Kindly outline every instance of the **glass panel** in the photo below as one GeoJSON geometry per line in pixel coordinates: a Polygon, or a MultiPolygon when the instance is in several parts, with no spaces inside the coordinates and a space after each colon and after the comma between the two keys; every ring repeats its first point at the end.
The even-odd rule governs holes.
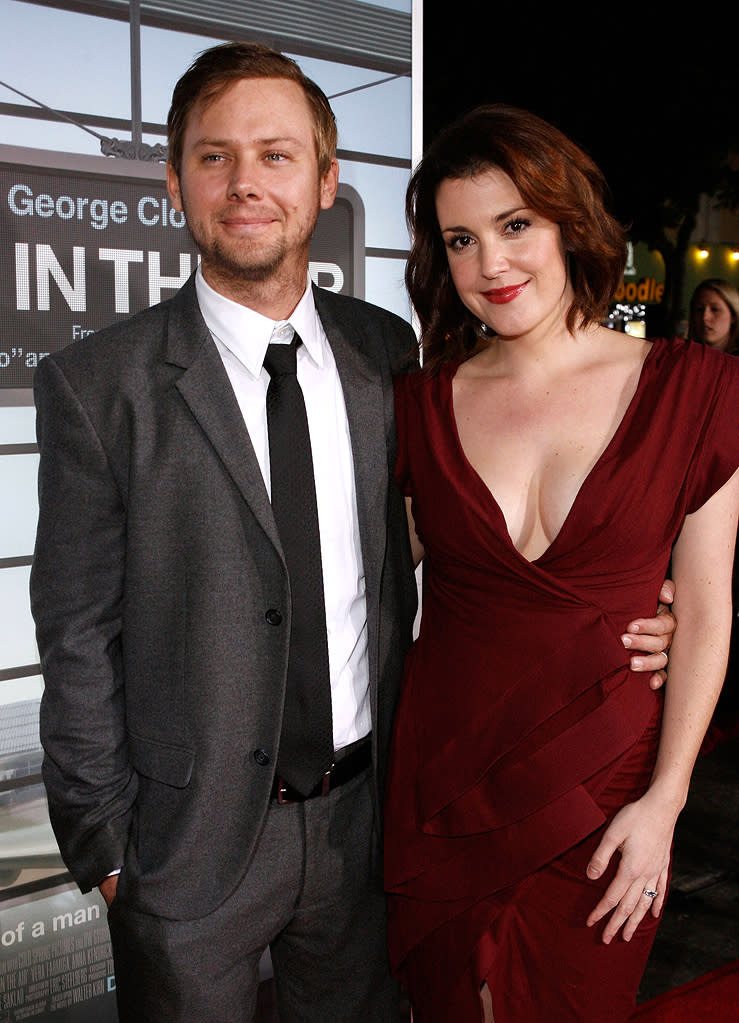
{"type": "Polygon", "coordinates": [[[35,537],[35,515],[37,487],[38,455],[8,455],[0,456],[0,494],[10,495],[11,499],[0,501],[0,558],[9,558],[29,555],[33,552],[35,537]]]}
{"type": "Polygon", "coordinates": [[[365,2],[369,6],[375,6],[382,7],[398,11],[404,13],[411,13],[411,0],[359,0],[359,2],[365,2]]]}
{"type": "Polygon", "coordinates": [[[44,688],[43,679],[41,675],[27,676],[22,678],[0,681],[0,707],[6,705],[28,700],[39,702],[44,688]]]}
{"type": "Polygon", "coordinates": [[[200,52],[224,40],[141,26],[141,37],[142,120],[163,125],[166,121],[173,88],[180,76],[200,52]]]}
{"type": "MultiPolygon", "coordinates": [[[[130,118],[130,89],[129,28],[127,23],[13,0],[0,0],[0,23],[3,27],[0,37],[0,79],[50,107],[125,118],[130,118]]],[[[6,102],[23,102],[13,93],[0,86],[0,99],[6,102]]],[[[6,140],[18,145],[13,138],[6,140]]]]}
{"type": "Polygon", "coordinates": [[[410,159],[411,151],[411,80],[407,77],[384,80],[388,77],[375,73],[366,76],[365,81],[379,83],[343,96],[335,96],[331,101],[339,127],[339,148],[410,159]]]}
{"type": "Polygon", "coordinates": [[[30,566],[17,567],[0,569],[0,670],[38,663],[39,656],[35,640],[35,630],[30,611],[29,584],[30,566]]]}
{"type": "Polygon", "coordinates": [[[366,296],[368,301],[377,302],[376,296],[381,296],[381,303],[383,307],[395,313],[407,321],[411,321],[411,308],[404,282],[405,260],[392,258],[377,258],[367,257],[365,266],[366,283],[366,296]]]}
{"type": "MultiPolygon", "coordinates": [[[[0,143],[17,146],[64,152],[70,152],[101,156],[100,140],[95,136],[73,125],[20,117],[0,116],[0,143]]],[[[130,132],[124,133],[118,132],[125,138],[130,138],[130,132]]],[[[102,136],[107,132],[96,129],[102,136]]],[[[5,91],[0,86],[0,95],[5,91]]]]}
{"type": "MultiPolygon", "coordinates": [[[[128,23],[11,0],[0,0],[0,82],[0,102],[40,109],[44,106],[84,117],[93,115],[130,119],[130,44],[128,23]]],[[[100,142],[93,134],[68,122],[33,118],[2,116],[0,120],[0,143],[71,152],[100,154],[100,142]]],[[[122,128],[114,129],[97,126],[92,130],[102,135],[127,139],[131,133],[122,128]]]]}
{"type": "Polygon", "coordinates": [[[10,407],[0,407],[0,445],[7,444],[27,444],[36,442],[35,425],[35,410],[32,406],[10,407]]]}
{"type": "Polygon", "coordinates": [[[406,169],[341,160],[340,165],[340,180],[356,189],[363,201],[365,212],[365,243],[368,248],[387,248],[408,250],[409,240],[403,209],[403,199],[409,173],[406,169]]]}

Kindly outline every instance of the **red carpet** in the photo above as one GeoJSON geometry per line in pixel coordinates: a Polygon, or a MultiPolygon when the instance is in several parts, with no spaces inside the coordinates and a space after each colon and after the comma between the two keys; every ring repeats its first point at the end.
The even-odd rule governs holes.
{"type": "Polygon", "coordinates": [[[633,1023],[736,1023],[739,1018],[739,959],[682,986],[657,997],[641,1005],[631,1018],[633,1023]]]}

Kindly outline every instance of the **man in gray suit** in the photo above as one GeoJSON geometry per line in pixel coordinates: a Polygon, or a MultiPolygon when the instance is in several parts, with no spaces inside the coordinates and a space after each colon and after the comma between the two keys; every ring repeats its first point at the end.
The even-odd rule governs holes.
{"type": "Polygon", "coordinates": [[[415,349],[415,337],[406,322],[374,306],[314,289],[308,283],[309,244],[319,211],[333,203],[338,175],[335,120],[324,94],[286,57],[253,45],[226,45],[202,55],[176,86],[169,121],[168,187],[201,252],[201,267],[176,297],[47,359],[36,378],[40,449],[40,516],[31,593],[46,686],[40,718],[51,816],[65,860],[83,891],[100,884],[109,906],[121,1019],[205,1023],[250,1020],[254,1011],[260,955],[271,944],[281,1020],[391,1021],[397,996],[386,965],[381,861],[376,827],[392,714],[417,602],[402,499],[391,482],[395,450],[392,376],[415,349]],[[269,343],[291,338],[300,335],[296,364],[310,429],[321,546],[325,615],[328,649],[332,742],[320,785],[303,792],[285,780],[291,765],[279,763],[293,610],[286,556],[270,502],[271,473],[265,399],[271,376],[262,366],[269,343]]]}
{"type": "Polygon", "coordinates": [[[83,891],[99,886],[109,905],[121,1021],[245,1023],[254,1017],[260,956],[270,946],[282,1023],[387,1023],[397,1016],[397,992],[387,970],[378,819],[392,715],[417,601],[402,499],[392,481],[395,450],[392,379],[414,348],[414,335],[401,319],[365,303],[315,290],[308,282],[309,242],[319,211],[332,205],[337,187],[336,128],[327,99],[290,59],[255,44],[217,46],[199,57],[176,86],[169,118],[168,189],[200,248],[202,265],[176,297],[45,360],[35,375],[40,452],[40,514],[31,596],[45,681],[41,726],[51,818],[65,861],[83,891]],[[270,414],[274,345],[292,347],[312,453],[300,455],[287,482],[281,478],[270,414]],[[289,535],[290,505],[314,504],[320,529],[319,582],[303,579],[302,535],[289,535]],[[295,683],[296,662],[326,661],[326,677],[295,683]],[[312,777],[296,769],[304,754],[295,725],[311,737],[312,777]],[[305,467],[315,497],[289,499],[305,467]],[[305,658],[295,654],[298,633],[321,650],[305,658]],[[322,685],[329,729],[312,701],[322,685]]]}

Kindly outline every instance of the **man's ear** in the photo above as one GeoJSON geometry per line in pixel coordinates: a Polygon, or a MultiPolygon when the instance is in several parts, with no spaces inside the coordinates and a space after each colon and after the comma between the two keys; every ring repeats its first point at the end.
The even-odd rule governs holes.
{"type": "Polygon", "coordinates": [[[321,180],[320,191],[320,209],[327,209],[331,207],[335,200],[338,186],[339,166],[338,161],[334,158],[331,162],[329,169],[321,180]]]}
{"type": "Polygon", "coordinates": [[[167,190],[171,201],[174,207],[178,211],[183,212],[181,193],[179,179],[178,175],[173,165],[169,162],[166,163],[166,180],[167,190]]]}

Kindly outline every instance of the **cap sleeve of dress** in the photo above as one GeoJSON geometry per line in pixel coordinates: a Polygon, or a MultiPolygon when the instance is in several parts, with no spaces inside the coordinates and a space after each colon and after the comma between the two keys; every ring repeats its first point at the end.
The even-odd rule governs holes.
{"type": "Polygon", "coordinates": [[[692,513],[700,507],[729,480],[739,466],[739,432],[737,420],[739,413],[739,357],[706,349],[699,375],[710,373],[709,383],[713,386],[696,389],[706,395],[706,412],[701,439],[697,447],[688,492],[687,513],[692,513]]]}

